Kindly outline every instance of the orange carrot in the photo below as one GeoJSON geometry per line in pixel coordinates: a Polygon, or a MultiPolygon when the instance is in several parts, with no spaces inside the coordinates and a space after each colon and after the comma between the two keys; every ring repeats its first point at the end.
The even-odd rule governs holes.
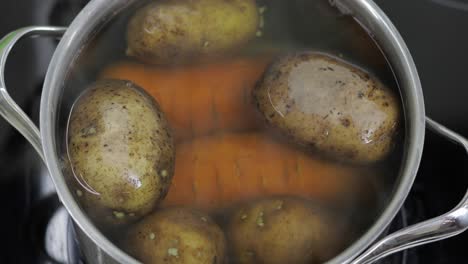
{"type": "Polygon", "coordinates": [[[115,78],[133,81],[144,89],[158,101],[166,115],[174,131],[176,140],[180,141],[189,138],[209,134],[217,130],[231,130],[235,131],[246,130],[256,127],[258,121],[255,117],[256,112],[250,98],[251,90],[266,68],[268,60],[263,58],[245,58],[221,63],[182,67],[178,68],[164,68],[129,62],[119,62],[108,67],[101,73],[101,78],[115,78]]]}
{"type": "Polygon", "coordinates": [[[367,178],[358,169],[313,158],[309,155],[286,144],[278,142],[259,133],[237,133],[235,134],[221,134],[197,139],[181,144],[177,147],[176,166],[174,178],[168,194],[163,202],[163,206],[183,205],[194,206],[202,209],[209,210],[224,208],[236,202],[267,195],[296,195],[308,198],[314,198],[326,201],[336,201],[369,192],[365,187],[367,178]]]}

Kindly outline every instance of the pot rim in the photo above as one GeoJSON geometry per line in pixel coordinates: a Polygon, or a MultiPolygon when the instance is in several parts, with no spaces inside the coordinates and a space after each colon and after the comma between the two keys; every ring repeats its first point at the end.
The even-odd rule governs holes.
{"type": "MultiPolygon", "coordinates": [[[[408,49],[401,36],[383,11],[372,0],[328,0],[343,12],[354,15],[357,19],[378,41],[380,46],[384,51],[397,76],[403,95],[402,101],[404,106],[406,123],[406,150],[403,164],[400,174],[400,179],[389,203],[371,227],[357,241],[327,263],[346,263],[350,261],[363,251],[380,235],[393,219],[400,209],[410,190],[414,181],[422,154],[425,131],[425,113],[421,86],[416,68],[408,49]]],[[[120,263],[139,263],[112,243],[96,228],[92,222],[80,208],[67,185],[62,173],[62,163],[57,152],[56,141],[56,129],[57,115],[61,89],[69,73],[69,66],[73,65],[82,50],[83,45],[110,19],[124,9],[138,0],[92,0],[79,14],[73,21],[60,42],[53,56],[46,75],[40,109],[40,124],[43,149],[45,160],[60,199],[75,222],[83,231],[103,252],[99,250],[98,254],[105,253],[120,263]]]]}
{"type": "Polygon", "coordinates": [[[375,39],[391,66],[397,78],[402,96],[402,100],[405,117],[406,130],[405,143],[406,147],[400,172],[400,178],[389,202],[385,209],[374,223],[358,240],[327,263],[347,263],[354,259],[374,242],[384,232],[401,208],[413,185],[421,161],[425,134],[425,110],[422,89],[418,73],[411,55],[402,37],[391,21],[375,2],[371,0],[328,0],[344,13],[353,15],[358,22],[375,39]]]}

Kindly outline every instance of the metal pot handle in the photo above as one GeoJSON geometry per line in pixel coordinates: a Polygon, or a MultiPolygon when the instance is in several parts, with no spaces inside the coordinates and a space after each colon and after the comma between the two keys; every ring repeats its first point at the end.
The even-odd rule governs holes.
{"type": "MultiPolygon", "coordinates": [[[[363,253],[357,258],[350,263],[352,264],[367,264],[372,263],[391,254],[410,248],[429,243],[448,238],[459,234],[465,231],[468,227],[468,191],[461,202],[453,209],[447,213],[442,215],[408,227],[391,234],[377,242],[363,253]]],[[[468,153],[468,140],[456,133],[439,124],[426,116],[426,123],[429,129],[455,142],[464,147],[468,153]]]]}
{"type": "Polygon", "coordinates": [[[31,27],[21,28],[10,33],[0,40],[0,114],[29,141],[43,160],[44,159],[40,134],[39,130],[31,120],[9,95],[7,91],[4,78],[5,72],[5,67],[8,55],[16,43],[22,38],[30,36],[54,36],[58,37],[64,34],[66,28],[62,27],[35,26],[31,27]]]}

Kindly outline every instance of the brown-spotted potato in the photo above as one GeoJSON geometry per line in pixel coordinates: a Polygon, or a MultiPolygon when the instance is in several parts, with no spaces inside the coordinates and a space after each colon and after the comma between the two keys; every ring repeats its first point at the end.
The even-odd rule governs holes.
{"type": "Polygon", "coordinates": [[[152,263],[157,264],[163,263],[172,264],[225,264],[225,257],[226,243],[224,234],[221,230],[208,215],[192,209],[184,208],[169,208],[154,213],[148,216],[131,228],[124,242],[131,253],[141,261],[150,264],[152,263]]]}
{"type": "Polygon", "coordinates": [[[175,153],[173,139],[167,122],[161,110],[155,100],[149,96],[140,88],[131,82],[120,80],[100,80],[90,85],[82,94],[74,104],[69,120],[67,135],[67,150],[72,172],[70,177],[74,177],[76,195],[92,218],[102,223],[124,223],[135,220],[151,211],[166,194],[174,172],[174,159],[175,153]]]}
{"type": "Polygon", "coordinates": [[[185,63],[202,56],[216,56],[226,52],[230,52],[246,43],[255,36],[259,22],[259,15],[255,0],[199,0],[195,1],[189,0],[177,0],[173,1],[163,0],[161,1],[154,1],[139,9],[129,21],[127,32],[127,55],[152,64],[172,64],[185,63]]]}
{"type": "Polygon", "coordinates": [[[350,162],[364,163],[382,160],[389,153],[392,148],[400,119],[400,106],[397,96],[377,79],[359,68],[334,57],[320,53],[302,52],[279,58],[272,64],[259,82],[253,93],[258,108],[268,123],[293,139],[299,144],[339,160],[350,162]]]}
{"type": "Polygon", "coordinates": [[[345,236],[339,234],[340,227],[335,220],[321,209],[312,205],[310,201],[300,198],[285,196],[265,198],[245,204],[236,209],[231,217],[226,231],[231,252],[235,263],[244,264],[254,264],[258,263],[269,264],[282,264],[286,263],[305,264],[321,263],[327,260],[341,250],[341,242],[345,236]]]}

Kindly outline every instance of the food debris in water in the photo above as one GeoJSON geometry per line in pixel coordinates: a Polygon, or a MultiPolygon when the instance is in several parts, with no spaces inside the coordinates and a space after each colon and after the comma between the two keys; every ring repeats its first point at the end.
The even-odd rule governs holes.
{"type": "Polygon", "coordinates": [[[264,14],[265,10],[266,12],[267,7],[266,6],[262,6],[258,8],[260,14],[264,14]]]}
{"type": "Polygon", "coordinates": [[[264,218],[263,220],[264,213],[262,212],[260,212],[256,222],[257,224],[257,226],[262,227],[264,226],[264,218]]]}
{"type": "Polygon", "coordinates": [[[261,16],[259,22],[259,28],[263,28],[264,26],[264,20],[263,16],[261,16]]]}
{"type": "Polygon", "coordinates": [[[116,211],[113,212],[113,213],[116,218],[120,219],[125,217],[125,213],[116,211]]]}
{"type": "Polygon", "coordinates": [[[168,251],[168,255],[171,256],[177,257],[179,256],[178,253],[178,249],[176,248],[169,248],[168,251]]]}
{"type": "Polygon", "coordinates": [[[279,201],[279,203],[276,208],[278,210],[282,209],[284,202],[285,201],[279,201]]]}
{"type": "Polygon", "coordinates": [[[152,231],[149,235],[149,237],[152,241],[153,240],[155,239],[155,235],[152,231]]]}
{"type": "Polygon", "coordinates": [[[81,131],[83,137],[85,137],[96,134],[96,128],[93,126],[91,126],[87,128],[83,128],[81,131]]]}

